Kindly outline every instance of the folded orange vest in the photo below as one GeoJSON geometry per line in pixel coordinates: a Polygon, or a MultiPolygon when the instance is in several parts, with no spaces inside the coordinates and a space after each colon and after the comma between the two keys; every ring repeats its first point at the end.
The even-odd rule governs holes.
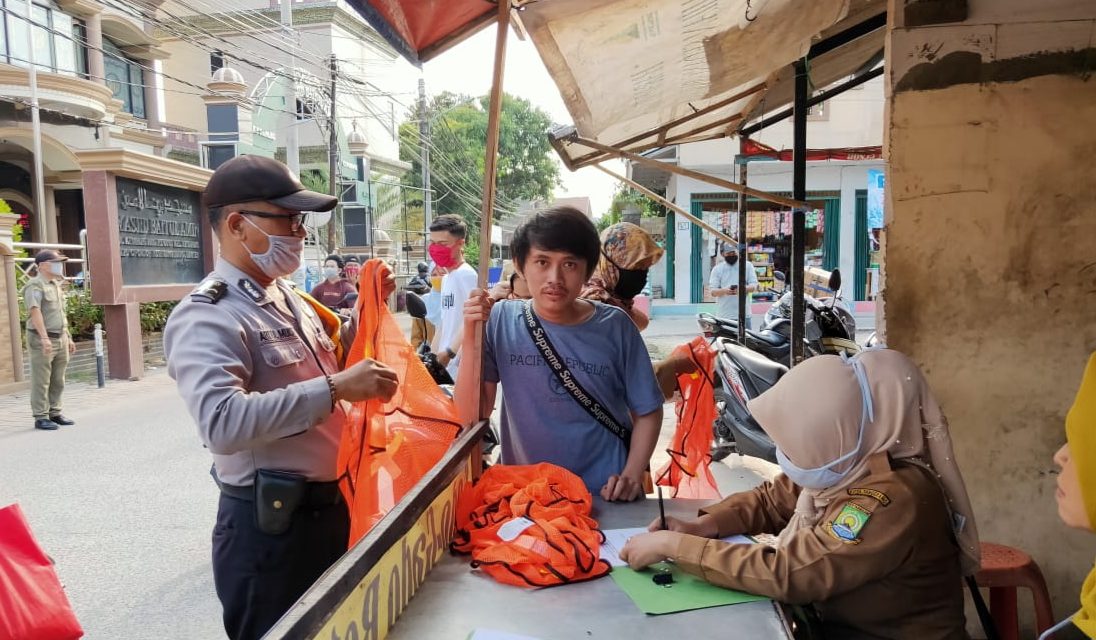
{"type": "Polygon", "coordinates": [[[604,537],[591,516],[592,498],[579,477],[561,467],[547,463],[533,465],[496,465],[489,468],[475,485],[466,489],[457,501],[457,528],[452,545],[453,551],[472,554],[472,565],[502,583],[526,587],[546,587],[590,580],[606,575],[612,567],[598,556],[604,537]]]}

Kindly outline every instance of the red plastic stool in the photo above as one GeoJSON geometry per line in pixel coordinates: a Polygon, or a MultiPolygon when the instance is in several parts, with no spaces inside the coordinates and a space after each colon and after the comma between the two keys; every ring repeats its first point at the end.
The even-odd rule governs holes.
{"type": "Polygon", "coordinates": [[[1032,592],[1036,617],[1036,635],[1040,634],[1054,624],[1054,619],[1049,594],[1042,574],[1036,563],[1024,552],[1015,548],[987,542],[981,542],[981,569],[976,576],[977,585],[990,589],[990,611],[1002,640],[1020,640],[1017,607],[1017,587],[1024,587],[1032,592]]]}

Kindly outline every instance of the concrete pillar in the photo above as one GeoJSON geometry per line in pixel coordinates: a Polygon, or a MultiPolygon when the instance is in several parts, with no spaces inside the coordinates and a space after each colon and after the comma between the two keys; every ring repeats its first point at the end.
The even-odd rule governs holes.
{"type": "Polygon", "coordinates": [[[0,218],[0,254],[3,264],[3,274],[0,284],[3,288],[0,297],[4,304],[0,308],[0,320],[6,314],[6,322],[0,322],[0,344],[7,342],[10,346],[11,357],[10,370],[5,366],[0,366],[0,383],[20,382],[24,379],[23,366],[22,334],[20,329],[19,298],[16,282],[12,228],[18,221],[18,216],[11,214],[2,214],[0,218]]]}
{"type": "Polygon", "coordinates": [[[46,186],[44,189],[45,199],[45,211],[47,223],[46,236],[46,242],[55,243],[59,242],[58,217],[58,210],[55,197],[55,191],[53,187],[46,186]]]}
{"type": "Polygon", "coordinates": [[[144,372],[143,345],[138,302],[112,305],[104,305],[104,323],[108,345],[108,367],[109,375],[112,379],[133,380],[141,378],[144,372]]]}
{"type": "MultiPolygon", "coordinates": [[[[884,296],[888,345],[909,354],[922,366],[950,422],[957,457],[970,492],[982,539],[1018,547],[1029,553],[1043,570],[1059,617],[1075,611],[1081,582],[1092,565],[1092,535],[1067,528],[1059,519],[1054,496],[1056,475],[1051,455],[1065,440],[1064,422],[1089,354],[1096,350],[1096,326],[1092,314],[1096,284],[1092,238],[1096,237],[1096,190],[1090,158],[1096,138],[1096,84],[1091,81],[1092,34],[1096,28],[1096,5],[1090,2],[1034,3],[1024,0],[925,2],[891,0],[889,8],[886,122],[887,159],[884,296]]],[[[1025,637],[1033,637],[1030,604],[1021,605],[1025,637]]]]}
{"type": "Polygon", "coordinates": [[[105,75],[104,56],[102,51],[103,45],[101,13],[94,13],[85,18],[88,46],[87,51],[89,74],[93,80],[105,84],[105,75]]]}

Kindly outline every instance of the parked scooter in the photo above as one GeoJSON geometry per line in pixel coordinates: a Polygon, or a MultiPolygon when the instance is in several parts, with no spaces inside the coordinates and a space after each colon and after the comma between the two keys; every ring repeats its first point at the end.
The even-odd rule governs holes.
{"type": "MultiPolygon", "coordinates": [[[[703,313],[697,320],[717,351],[716,373],[719,384],[715,391],[717,417],[714,425],[713,460],[719,460],[734,452],[775,462],[775,445],[749,412],[747,403],[774,385],[787,372],[790,361],[790,339],[791,294],[785,294],[767,313],[765,327],[759,332],[747,331],[746,345],[738,343],[737,322],[722,320],[703,313]]],[[[836,293],[832,299],[815,299],[805,295],[807,306],[805,338],[805,352],[808,357],[824,353],[856,353],[861,349],[855,342],[855,323],[851,314],[836,304],[840,294],[841,272],[834,270],[828,285],[836,293]]]]}
{"type": "MultiPolygon", "coordinates": [[[[856,352],[860,349],[855,342],[855,320],[848,310],[837,304],[840,298],[841,275],[839,270],[833,270],[828,285],[835,293],[835,297],[818,299],[804,295],[805,313],[804,350],[807,357],[824,353],[856,352]]],[[[792,297],[791,292],[786,292],[766,311],[764,325],[760,331],[747,330],[745,346],[776,362],[790,366],[791,346],[790,342],[792,297]]],[[[698,324],[708,338],[723,337],[738,343],[738,324],[736,320],[721,318],[702,312],[698,317],[698,324]]],[[[784,280],[783,273],[778,272],[774,275],[779,282],[784,280]]]]}

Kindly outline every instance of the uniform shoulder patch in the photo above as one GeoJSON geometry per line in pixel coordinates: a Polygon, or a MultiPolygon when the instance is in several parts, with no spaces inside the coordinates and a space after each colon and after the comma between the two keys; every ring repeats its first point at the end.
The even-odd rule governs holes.
{"type": "Polygon", "coordinates": [[[202,302],[210,304],[216,304],[227,292],[227,284],[222,280],[215,278],[207,278],[200,283],[190,294],[191,299],[198,302],[202,302]]]}
{"type": "Polygon", "coordinates": [[[891,503],[891,499],[884,493],[875,489],[867,488],[849,488],[847,491],[848,495],[853,496],[861,496],[873,498],[883,506],[887,506],[891,503]]]}
{"type": "Polygon", "coordinates": [[[834,536],[845,542],[859,542],[859,536],[862,530],[869,520],[872,514],[869,510],[853,502],[847,502],[842,508],[838,514],[830,524],[829,529],[834,536]]]}

